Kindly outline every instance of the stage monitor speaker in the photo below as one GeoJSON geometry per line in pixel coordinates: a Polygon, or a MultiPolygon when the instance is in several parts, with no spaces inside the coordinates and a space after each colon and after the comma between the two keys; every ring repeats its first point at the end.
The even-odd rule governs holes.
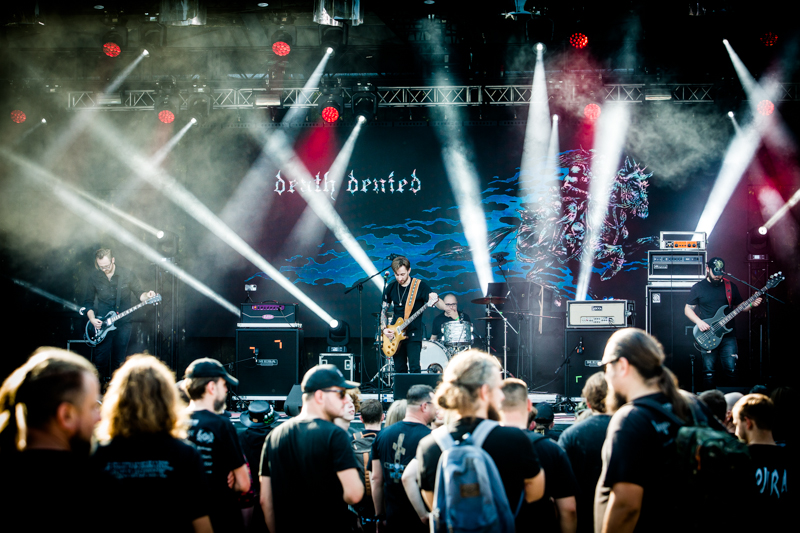
{"type": "MultiPolygon", "coordinates": [[[[647,307],[646,331],[655,337],[663,346],[666,358],[665,363],[677,376],[680,388],[695,391],[692,381],[692,366],[691,355],[699,356],[699,352],[694,346],[692,331],[694,324],[685,316],[684,311],[690,290],[690,282],[678,287],[664,287],[650,286],[646,287],[647,307]]],[[[694,368],[695,381],[699,385],[702,372],[702,363],[700,357],[695,357],[694,368]]]]}
{"type": "Polygon", "coordinates": [[[291,417],[295,417],[300,414],[302,406],[302,391],[300,385],[293,385],[284,403],[284,412],[291,417]]]}
{"type": "Polygon", "coordinates": [[[421,384],[428,385],[435,389],[442,380],[442,375],[437,373],[397,373],[394,375],[393,396],[394,401],[406,398],[409,388],[414,385],[421,384]]]}
{"type": "Polygon", "coordinates": [[[240,383],[235,393],[246,399],[284,399],[289,393],[293,386],[299,383],[299,355],[303,338],[301,329],[236,329],[236,375],[240,383]]]}
{"type": "Polygon", "coordinates": [[[567,329],[565,333],[565,353],[570,354],[569,374],[566,395],[570,397],[581,397],[581,392],[590,376],[601,370],[600,363],[608,340],[613,333],[625,328],[588,328],[584,329],[567,329]],[[582,353],[576,353],[577,345],[582,349],[582,353]]]}

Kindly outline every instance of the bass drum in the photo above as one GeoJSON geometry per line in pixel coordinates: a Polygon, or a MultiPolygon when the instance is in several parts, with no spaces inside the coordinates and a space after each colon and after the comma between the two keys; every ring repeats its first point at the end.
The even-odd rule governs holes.
{"type": "Polygon", "coordinates": [[[420,357],[421,369],[422,373],[443,373],[444,368],[448,365],[448,360],[445,347],[440,342],[423,340],[420,357]]]}

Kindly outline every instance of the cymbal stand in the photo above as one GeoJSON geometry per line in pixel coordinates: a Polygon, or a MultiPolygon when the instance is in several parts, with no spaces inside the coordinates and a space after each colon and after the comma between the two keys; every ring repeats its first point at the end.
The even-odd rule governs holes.
{"type": "Polygon", "coordinates": [[[519,335],[519,332],[511,325],[507,319],[499,309],[492,303],[488,304],[497,312],[502,319],[504,323],[504,333],[503,356],[503,367],[504,379],[508,377],[507,362],[507,329],[510,327],[515,334],[519,335]]]}

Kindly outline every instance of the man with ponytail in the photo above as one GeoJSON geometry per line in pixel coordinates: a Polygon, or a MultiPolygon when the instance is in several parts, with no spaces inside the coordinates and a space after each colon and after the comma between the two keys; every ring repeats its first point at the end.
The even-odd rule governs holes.
{"type": "Polygon", "coordinates": [[[645,331],[634,328],[625,328],[614,333],[607,343],[602,361],[609,392],[607,403],[611,411],[616,410],[610,422],[602,452],[603,468],[595,495],[595,532],[675,531],[679,517],[672,512],[676,499],[681,493],[675,482],[676,474],[667,467],[675,453],[674,442],[680,426],[675,420],[658,410],[647,407],[645,403],[656,402],[680,419],[688,422],[691,418],[690,407],[675,385],[672,374],[664,365],[664,354],[661,344],[645,331]]]}

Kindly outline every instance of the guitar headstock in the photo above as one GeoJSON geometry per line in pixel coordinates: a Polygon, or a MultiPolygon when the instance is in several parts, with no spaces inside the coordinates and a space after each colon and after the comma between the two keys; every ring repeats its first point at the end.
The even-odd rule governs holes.
{"type": "Polygon", "coordinates": [[[152,304],[156,304],[162,301],[162,297],[159,293],[157,295],[153,297],[146,300],[145,304],[149,305],[152,304]]]}
{"type": "Polygon", "coordinates": [[[786,278],[782,273],[783,272],[778,272],[778,273],[771,275],[766,284],[766,289],[770,289],[776,286],[786,278]]]}

